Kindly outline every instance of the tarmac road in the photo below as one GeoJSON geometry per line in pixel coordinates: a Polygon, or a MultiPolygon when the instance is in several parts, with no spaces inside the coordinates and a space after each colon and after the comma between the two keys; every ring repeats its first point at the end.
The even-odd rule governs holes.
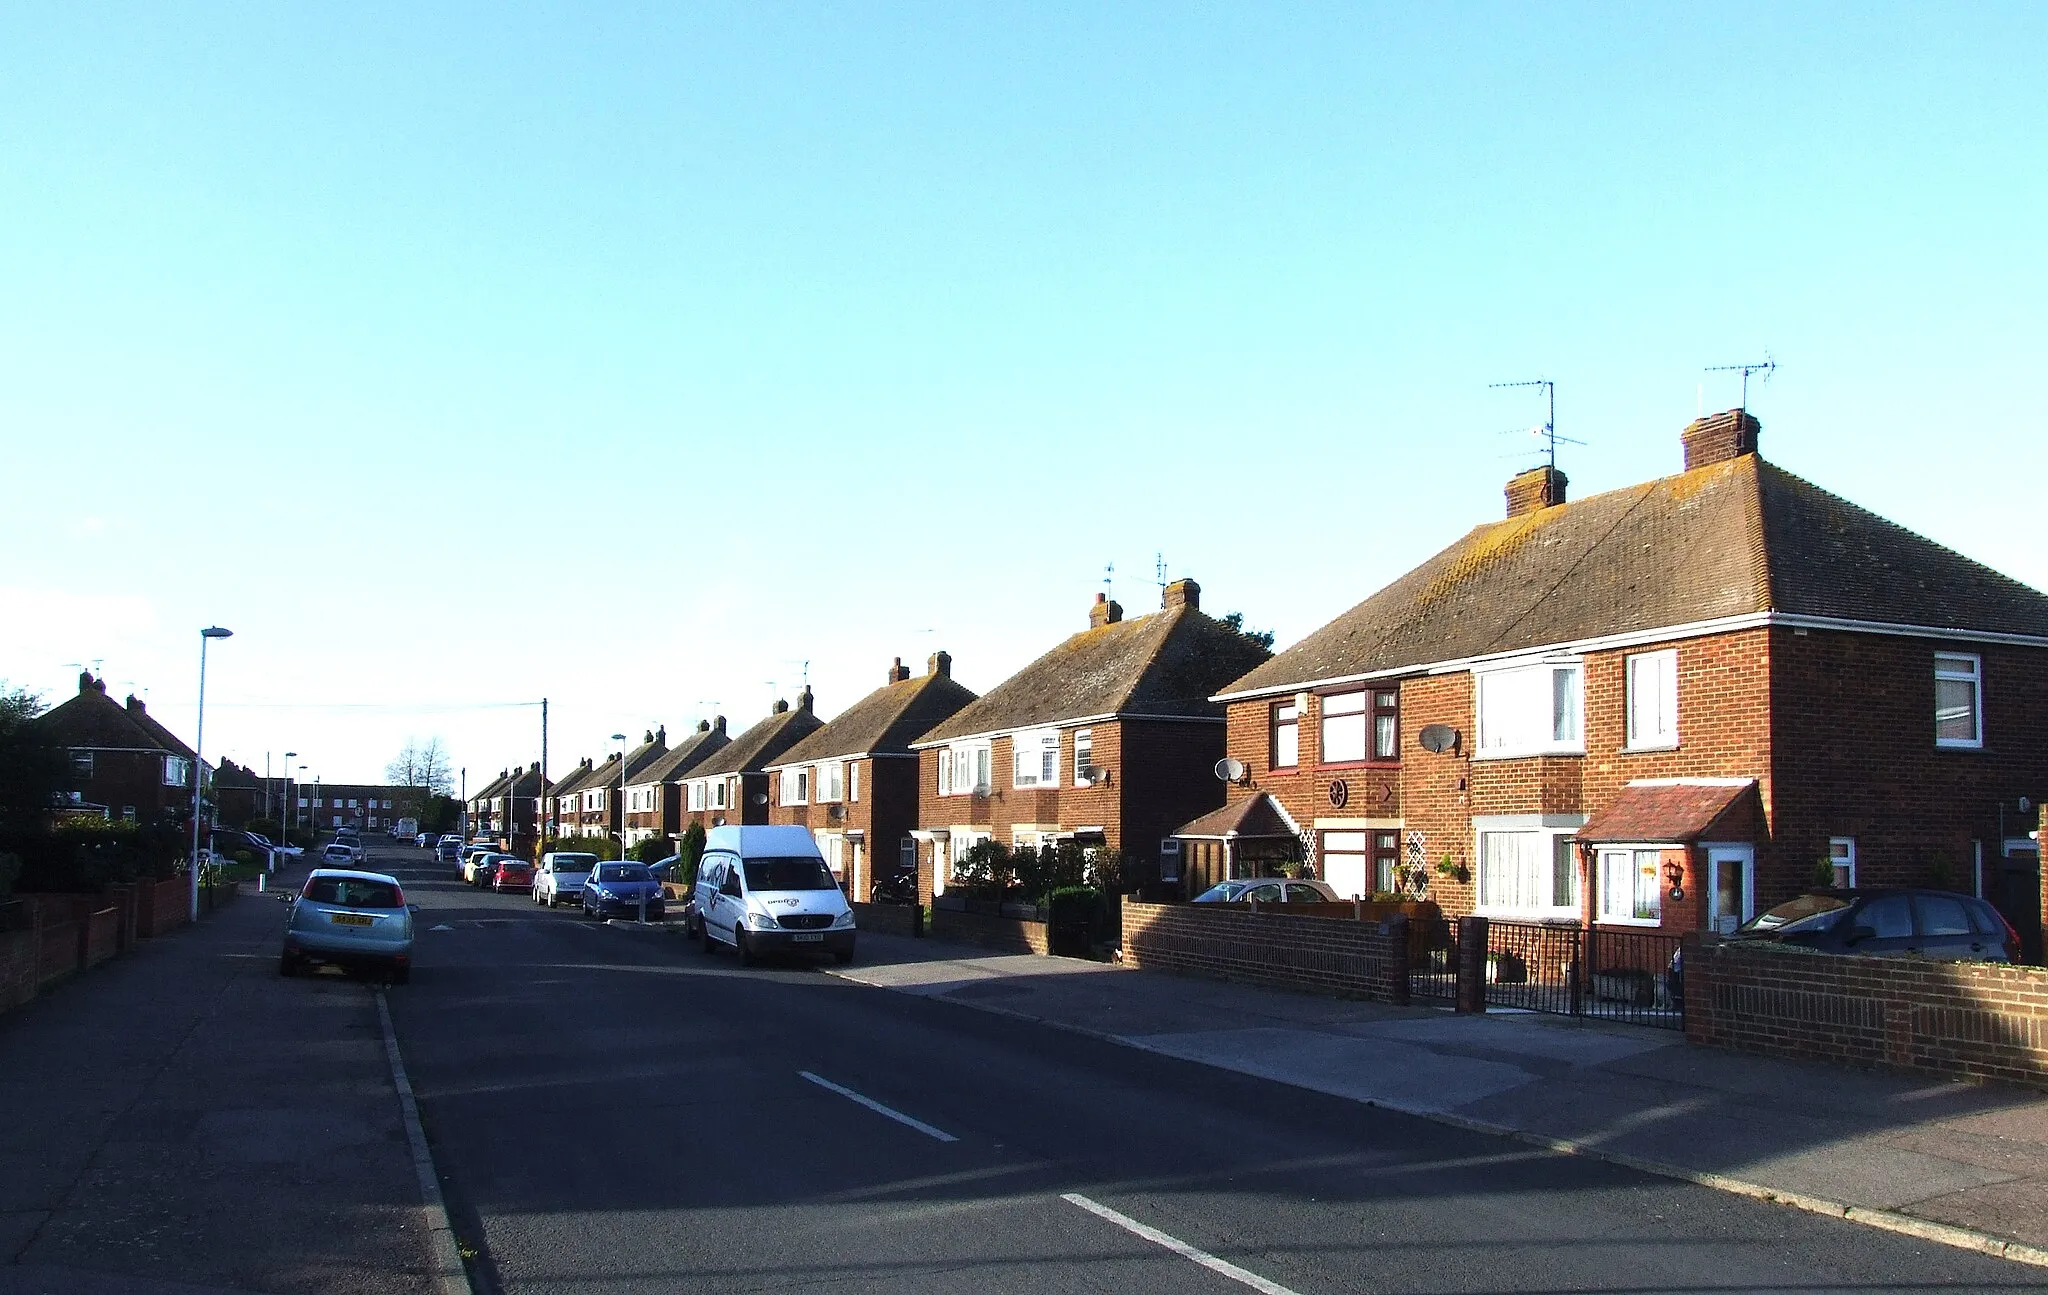
{"type": "Polygon", "coordinates": [[[424,852],[374,841],[371,866],[397,873],[423,911],[413,981],[389,999],[458,1234],[474,1252],[477,1289],[520,1293],[742,1290],[1244,1292],[2020,1291],[2042,1289],[2038,1270],[1505,1141],[934,1000],[878,991],[801,967],[742,969],[673,933],[610,926],[464,887],[424,852]]]}

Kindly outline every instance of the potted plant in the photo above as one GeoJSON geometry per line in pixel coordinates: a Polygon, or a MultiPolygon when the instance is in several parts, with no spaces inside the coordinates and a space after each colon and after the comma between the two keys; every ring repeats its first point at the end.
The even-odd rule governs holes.
{"type": "Polygon", "coordinates": [[[1435,866],[1435,870],[1438,876],[1464,884],[1470,883],[1470,875],[1468,867],[1454,858],[1455,857],[1447,852],[1440,857],[1435,866]]]}

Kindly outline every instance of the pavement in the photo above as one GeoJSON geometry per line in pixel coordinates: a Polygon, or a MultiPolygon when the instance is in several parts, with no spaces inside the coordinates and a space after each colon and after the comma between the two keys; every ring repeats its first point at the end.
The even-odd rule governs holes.
{"type": "Polygon", "coordinates": [[[1158,1054],[1565,1151],[2033,1264],[2048,1265],[2048,1094],[2004,1086],[1956,1082],[1737,1054],[1691,1045],[1669,1031],[1519,1012],[1461,1015],[1431,1008],[1393,1008],[1068,959],[996,954],[946,943],[862,933],[859,962],[831,973],[864,984],[1076,1031],[1158,1054]]]}
{"type": "Polygon", "coordinates": [[[245,886],[239,900],[189,926],[139,943],[126,954],[0,1017],[0,1106],[13,1116],[0,1124],[0,1295],[118,1292],[128,1295],[215,1295],[253,1291],[338,1295],[437,1291],[438,1267],[372,986],[333,975],[285,980],[276,975],[280,903],[245,886]]]}

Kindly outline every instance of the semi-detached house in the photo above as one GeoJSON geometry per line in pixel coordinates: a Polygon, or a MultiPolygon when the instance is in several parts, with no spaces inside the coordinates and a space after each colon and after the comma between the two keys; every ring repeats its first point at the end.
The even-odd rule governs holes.
{"type": "Polygon", "coordinates": [[[547,804],[549,821],[545,835],[550,839],[576,835],[580,831],[582,806],[582,792],[593,775],[593,759],[585,756],[567,775],[550,784],[547,804]]]}
{"type": "Polygon", "coordinates": [[[1121,850],[1133,878],[1147,878],[1157,866],[1161,839],[1191,816],[1221,804],[1225,791],[1212,772],[1226,745],[1223,713],[1210,695],[1270,655],[1264,645],[1199,611],[1200,586],[1184,579],[1164,586],[1160,611],[1125,621],[1121,606],[1098,595],[1086,630],[1065,640],[912,744],[920,755],[919,861],[939,890],[975,843],[992,839],[1009,848],[1035,848],[1064,841],[1121,850]]]}
{"type": "Polygon", "coordinates": [[[622,762],[624,783],[628,786],[648,767],[667,753],[666,732],[664,728],[645,732],[642,743],[621,754],[615,754],[589,770],[576,789],[575,824],[573,834],[593,837],[621,835],[623,825],[621,796],[622,762]]]}
{"type": "Polygon", "coordinates": [[[2048,597],[1775,467],[1757,453],[1760,424],[1740,409],[1697,420],[1683,431],[1683,472],[1568,503],[1564,474],[1540,467],[1509,482],[1506,519],[1482,526],[1217,694],[1229,716],[1229,753],[1243,768],[1225,812],[1183,827],[1190,891],[1232,870],[1256,870],[1293,851],[1346,894],[1424,886],[1451,913],[1672,929],[1727,928],[1819,882],[1947,886],[1991,897],[2038,947],[2040,868],[2018,808],[2048,792],[2048,597]]]}
{"type": "Polygon", "coordinates": [[[712,721],[700,721],[694,732],[627,782],[627,843],[629,847],[651,837],[676,838],[680,831],[685,777],[729,742],[723,715],[712,721]]]}
{"type": "Polygon", "coordinates": [[[856,898],[867,898],[880,870],[916,865],[920,778],[913,742],[975,700],[975,694],[951,678],[951,657],[943,651],[930,655],[925,676],[913,677],[898,657],[889,668],[885,683],[766,765],[773,823],[810,827],[823,856],[844,887],[856,898]]]}

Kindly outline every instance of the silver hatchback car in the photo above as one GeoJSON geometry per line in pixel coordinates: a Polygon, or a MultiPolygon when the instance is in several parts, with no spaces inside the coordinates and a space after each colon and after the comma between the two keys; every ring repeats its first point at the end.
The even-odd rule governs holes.
{"type": "Polygon", "coordinates": [[[377,970],[393,983],[405,983],[409,978],[414,936],[413,910],[406,902],[399,882],[392,876],[361,871],[323,868],[314,870],[288,908],[279,969],[281,976],[294,976],[304,965],[333,964],[348,970],[377,970]]]}

